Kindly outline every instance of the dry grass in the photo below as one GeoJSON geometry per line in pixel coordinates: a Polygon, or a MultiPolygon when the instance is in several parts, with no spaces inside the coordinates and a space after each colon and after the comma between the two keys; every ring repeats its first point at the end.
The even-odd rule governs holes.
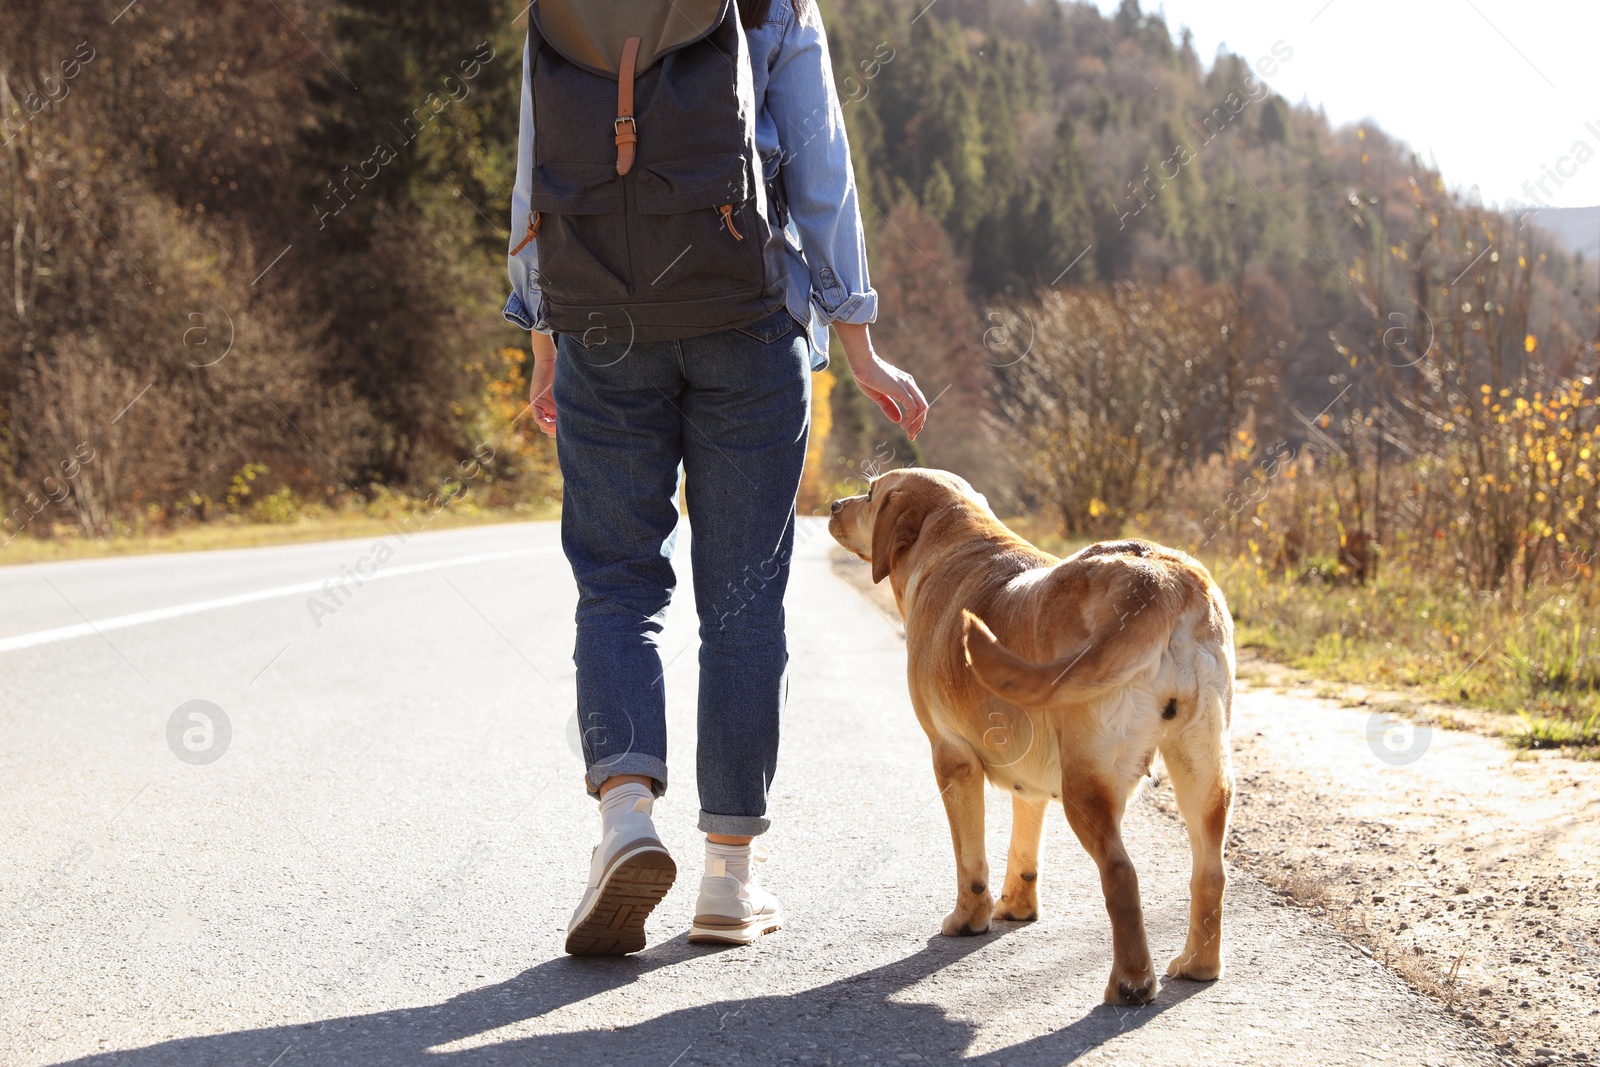
{"type": "MultiPolygon", "coordinates": [[[[1491,595],[1428,571],[1417,572],[1397,563],[1362,585],[1324,578],[1323,561],[1308,560],[1300,568],[1273,567],[1246,543],[1238,552],[1226,538],[1188,544],[1181,534],[1130,523],[1127,532],[1197,552],[1223,589],[1235,617],[1239,646],[1308,671],[1328,683],[1355,683],[1410,692],[1416,703],[1453,704],[1501,713],[1506,739],[1525,748],[1565,748],[1581,758],[1600,758],[1600,587],[1593,579],[1562,581],[1556,575],[1535,581],[1527,591],[1506,589],[1491,595]]],[[[1093,540],[1060,536],[1058,525],[1041,515],[1006,520],[1010,526],[1042,548],[1064,556],[1093,540]]],[[[1327,684],[1317,690],[1317,696],[1344,700],[1346,691],[1327,684]]]]}
{"type": "Polygon", "coordinates": [[[1329,680],[1408,690],[1424,701],[1465,705],[1504,714],[1504,733],[1513,743],[1530,748],[1568,747],[1578,754],[1600,756],[1600,652],[1595,643],[1595,619],[1600,617],[1600,599],[1593,584],[1536,584],[1526,595],[1483,595],[1449,582],[1392,568],[1394,572],[1362,585],[1328,585],[1270,571],[1241,560],[1207,560],[1234,609],[1239,645],[1256,649],[1329,680]]]}
{"type": "Polygon", "coordinates": [[[1306,907],[1325,906],[1330,899],[1331,884],[1325,876],[1317,872],[1300,869],[1290,869],[1274,887],[1288,895],[1298,903],[1306,907]]]}

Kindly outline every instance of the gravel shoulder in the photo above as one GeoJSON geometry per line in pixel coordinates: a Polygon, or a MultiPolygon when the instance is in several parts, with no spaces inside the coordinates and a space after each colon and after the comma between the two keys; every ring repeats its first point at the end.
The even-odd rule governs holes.
{"type": "Polygon", "coordinates": [[[1233,735],[1239,786],[1228,857],[1347,935],[1487,1037],[1507,1060],[1520,1063],[1585,1062],[1600,1055],[1600,765],[1550,752],[1517,751],[1496,738],[1411,720],[1359,691],[1337,703],[1316,695],[1328,691],[1301,674],[1261,660],[1242,661],[1233,735]]]}

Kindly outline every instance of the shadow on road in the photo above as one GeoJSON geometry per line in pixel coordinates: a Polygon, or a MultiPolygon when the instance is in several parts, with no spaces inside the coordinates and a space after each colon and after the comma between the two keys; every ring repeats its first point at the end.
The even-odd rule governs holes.
{"type": "MultiPolygon", "coordinates": [[[[589,1029],[552,1035],[496,1038],[492,1032],[558,1011],[711,951],[689,945],[682,936],[630,957],[597,959],[558,958],[536,966],[509,981],[465,992],[441,1004],[186,1039],[66,1061],[75,1067],[188,1067],[192,1065],[246,1065],[292,1067],[303,1064],[396,1065],[446,1062],[474,1066],[540,1064],[647,1064],[651,1067],[684,1067],[704,1063],[935,1063],[961,1061],[975,1033],[971,1023],[949,1017],[941,1006],[889,999],[1016,928],[996,926],[991,935],[953,940],[934,936],[923,950],[878,968],[797,993],[724,1000],[672,1011],[638,1023],[610,1028],[603,1017],[586,1019],[589,1029]]],[[[1139,1010],[1098,1005],[1067,1027],[970,1061],[1014,1065],[1066,1064],[1122,1033],[1137,1029],[1206,987],[1197,983],[1168,982],[1155,1003],[1139,1010]]],[[[1007,976],[1016,987],[1012,1005],[1021,1007],[1044,991],[1007,976]]]]}

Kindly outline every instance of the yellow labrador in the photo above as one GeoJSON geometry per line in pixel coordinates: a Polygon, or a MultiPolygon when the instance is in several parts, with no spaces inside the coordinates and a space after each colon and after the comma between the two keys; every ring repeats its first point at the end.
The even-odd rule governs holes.
{"type": "Polygon", "coordinates": [[[1160,990],[1143,925],[1138,879],[1121,839],[1121,817],[1160,750],[1188,831],[1193,856],[1190,920],[1186,945],[1167,967],[1167,976],[1210,981],[1220,976],[1222,901],[1226,883],[1223,852],[1233,793],[1228,737],[1235,665],[1231,618],[1222,594],[1202,565],[1182,553],[1139,539],[1098,543],[1060,560],[1009,531],[965,480],[941,470],[902,469],[874,478],[868,493],[835,502],[829,531],[844,547],[871,563],[874,582],[889,577],[905,625],[911,702],[932,746],[934,768],[950,824],[957,865],[957,905],[942,923],[946,936],[982,933],[992,918],[1029,922],[1037,917],[1037,860],[1048,801],[1062,800],[1069,824],[1098,867],[1112,928],[1114,961],[1105,993],[1107,1002],[1146,1003],[1160,990]],[[999,906],[991,897],[984,839],[984,778],[1013,793],[1013,827],[999,906]]]}

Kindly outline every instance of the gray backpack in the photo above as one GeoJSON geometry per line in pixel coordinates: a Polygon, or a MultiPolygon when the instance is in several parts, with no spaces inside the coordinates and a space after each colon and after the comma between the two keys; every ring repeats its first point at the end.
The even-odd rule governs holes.
{"type": "Polygon", "coordinates": [[[755,105],[747,47],[734,0],[540,0],[530,7],[528,64],[534,115],[532,189],[526,237],[514,252],[536,239],[547,323],[554,332],[579,335],[586,344],[679,339],[747,325],[770,314],[783,303],[782,238],[767,216],[754,142],[755,105]]]}

